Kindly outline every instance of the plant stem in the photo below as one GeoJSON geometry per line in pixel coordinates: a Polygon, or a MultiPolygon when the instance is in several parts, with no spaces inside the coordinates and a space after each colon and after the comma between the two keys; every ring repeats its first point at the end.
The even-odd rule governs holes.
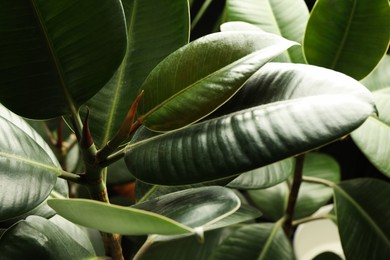
{"type": "Polygon", "coordinates": [[[113,153],[107,157],[104,161],[103,161],[98,164],[102,167],[106,167],[117,161],[121,159],[125,156],[125,152],[126,148],[124,148],[120,150],[114,153],[113,153]]]}
{"type": "Polygon", "coordinates": [[[63,170],[62,172],[61,170],[61,175],[57,176],[60,178],[71,181],[77,183],[81,184],[85,183],[80,175],[68,172],[63,170]]]}
{"type": "Polygon", "coordinates": [[[298,195],[302,180],[303,172],[304,158],[305,154],[301,154],[296,157],[296,159],[293,180],[288,200],[287,208],[285,214],[284,231],[289,238],[292,234],[293,228],[292,222],[294,214],[295,207],[298,195]]]}
{"type": "Polygon", "coordinates": [[[146,252],[154,242],[155,236],[149,236],[142,246],[141,247],[137,252],[133,259],[133,260],[137,260],[141,259],[146,252]]]}
{"type": "Polygon", "coordinates": [[[333,215],[329,214],[323,214],[325,215],[313,216],[307,217],[293,221],[292,224],[293,226],[297,226],[301,224],[317,220],[326,219],[333,219],[334,217],[333,215]]]}
{"type": "Polygon", "coordinates": [[[305,176],[301,179],[305,182],[315,183],[324,185],[332,188],[332,187],[336,184],[332,182],[321,178],[305,176]]]}

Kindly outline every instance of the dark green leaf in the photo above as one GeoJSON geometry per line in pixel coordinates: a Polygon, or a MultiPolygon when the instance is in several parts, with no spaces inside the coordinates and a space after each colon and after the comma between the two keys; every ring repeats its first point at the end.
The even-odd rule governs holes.
{"type": "Polygon", "coordinates": [[[256,224],[246,225],[236,230],[228,236],[224,240],[216,249],[213,253],[210,259],[221,259],[225,260],[246,259],[257,259],[261,260],[266,259],[295,259],[291,245],[282,228],[281,221],[274,224],[269,223],[263,224],[256,224]]]}
{"type": "Polygon", "coordinates": [[[70,113],[70,109],[75,109],[97,93],[111,77],[119,65],[123,57],[126,44],[126,36],[125,21],[120,0],[98,2],[94,0],[70,0],[61,2],[40,0],[24,1],[4,0],[0,9],[0,60],[0,102],[18,114],[33,118],[49,118],[70,113]]]}
{"type": "Polygon", "coordinates": [[[181,48],[162,61],[149,75],[142,86],[145,93],[139,105],[139,120],[143,121],[144,125],[153,130],[166,131],[183,127],[204,117],[216,109],[229,99],[247,80],[255,72],[267,62],[290,47],[295,43],[273,34],[247,31],[248,32],[233,32],[217,33],[205,36],[181,48]]]}
{"type": "MultiPolygon", "coordinates": [[[[276,186],[267,189],[248,191],[249,195],[258,208],[263,212],[265,216],[274,220],[280,219],[284,214],[287,204],[289,192],[289,186],[287,181],[276,186]]],[[[294,214],[294,219],[298,219],[304,217],[309,216],[330,200],[332,196],[332,189],[321,184],[308,183],[303,182],[300,187],[294,214]]],[[[340,169],[336,161],[331,157],[329,155],[317,153],[307,153],[305,157],[303,172],[304,176],[321,178],[336,183],[340,180],[340,169]]]]}
{"type": "Polygon", "coordinates": [[[363,78],[372,71],[387,51],[390,34],[390,9],[388,0],[362,0],[340,1],[318,0],[315,5],[311,13],[307,26],[303,43],[305,56],[308,63],[336,70],[351,76],[359,80],[363,78]]]}
{"type": "Polygon", "coordinates": [[[229,182],[227,186],[231,188],[242,189],[258,189],[267,188],[275,185],[285,180],[292,174],[293,166],[293,161],[291,157],[282,161],[277,162],[242,174],[237,177],[233,181],[229,182]]]}
{"type": "Polygon", "coordinates": [[[56,183],[57,177],[61,172],[59,164],[55,156],[48,146],[38,134],[22,119],[8,110],[0,104],[0,198],[0,221],[3,221],[14,218],[30,211],[43,202],[49,195],[56,183]]]}
{"type": "MultiPolygon", "coordinates": [[[[303,0],[286,0],[282,1],[278,0],[226,0],[225,17],[225,21],[241,21],[253,24],[265,31],[268,32],[280,35],[290,40],[302,43],[305,28],[309,13],[305,3],[303,0]]],[[[301,47],[294,46],[285,53],[286,60],[298,63],[305,63],[301,47]]]]}
{"type": "Polygon", "coordinates": [[[244,88],[221,109],[220,113],[240,111],[151,138],[128,146],[125,160],[130,171],[136,178],[148,183],[167,185],[181,185],[216,180],[232,176],[267,165],[305,151],[310,150],[340,138],[360,126],[374,110],[371,93],[360,83],[340,73],[317,67],[300,64],[272,63],[266,66],[247,82],[244,88]]]}
{"type": "Polygon", "coordinates": [[[24,221],[19,222],[6,231],[0,239],[0,245],[1,259],[18,259],[33,260],[37,259],[54,260],[85,259],[95,255],[80,245],[71,237],[65,232],[50,221],[40,217],[34,216],[30,216],[24,221]]]}
{"type": "Polygon", "coordinates": [[[91,110],[90,117],[90,124],[95,143],[100,147],[105,144],[114,135],[121,125],[144,80],[156,65],[168,55],[180,47],[188,43],[189,33],[189,17],[188,4],[186,0],[122,0],[127,21],[128,38],[127,53],[121,65],[113,77],[99,93],[86,103],[91,110]]]}
{"type": "Polygon", "coordinates": [[[334,186],[334,196],[340,236],[346,259],[359,259],[363,260],[367,259],[386,259],[390,254],[390,211],[387,210],[390,203],[390,186],[388,183],[374,179],[356,179],[354,180],[346,181],[334,186]]]}
{"type": "Polygon", "coordinates": [[[376,168],[390,178],[390,103],[390,93],[382,92],[386,90],[390,90],[390,88],[386,88],[381,91],[376,93],[374,91],[374,97],[378,111],[378,116],[370,116],[364,124],[352,133],[352,137],[354,141],[359,148],[376,168]]]}
{"type": "Polygon", "coordinates": [[[389,88],[390,86],[390,55],[385,55],[374,71],[361,81],[363,85],[365,85],[369,90],[374,91],[385,88],[389,88]]]}

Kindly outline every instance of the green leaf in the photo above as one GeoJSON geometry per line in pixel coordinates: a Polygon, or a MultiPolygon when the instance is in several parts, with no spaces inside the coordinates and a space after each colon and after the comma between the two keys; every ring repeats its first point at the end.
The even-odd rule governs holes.
{"type": "Polygon", "coordinates": [[[374,179],[354,179],[356,180],[346,181],[334,186],[334,195],[339,231],[340,236],[346,259],[386,259],[390,254],[390,211],[386,210],[390,202],[390,186],[388,183],[374,179]]]}
{"type": "Polygon", "coordinates": [[[18,114],[28,117],[40,119],[54,117],[70,113],[70,109],[75,109],[97,93],[111,77],[119,65],[123,57],[126,44],[126,28],[122,6],[120,0],[99,2],[92,0],[79,1],[73,0],[62,2],[37,0],[27,1],[19,1],[7,0],[2,2],[2,6],[0,10],[0,55],[1,59],[0,68],[0,102],[18,114]]]}
{"type": "MultiPolygon", "coordinates": [[[[306,4],[303,0],[286,0],[282,1],[276,0],[248,0],[244,1],[240,0],[227,0],[225,10],[225,21],[243,21],[255,25],[265,31],[271,33],[277,34],[295,42],[302,43],[306,24],[309,14],[306,4]]],[[[295,46],[287,51],[285,55],[287,60],[296,63],[305,63],[301,47],[295,46]]]]}
{"type": "MultiPolygon", "coordinates": [[[[355,143],[368,159],[377,169],[390,178],[390,160],[389,162],[390,154],[390,93],[377,92],[379,93],[374,93],[374,97],[378,111],[378,116],[370,116],[364,124],[352,133],[352,137],[355,143]]],[[[390,88],[387,88],[383,90],[390,90],[390,88]]]]}
{"type": "Polygon", "coordinates": [[[285,235],[282,228],[282,222],[272,223],[254,224],[246,225],[236,230],[229,235],[224,240],[216,249],[211,256],[210,259],[221,259],[225,260],[232,259],[277,259],[294,259],[294,254],[290,243],[288,239],[285,235]]]}
{"type": "Polygon", "coordinates": [[[388,73],[390,70],[390,55],[385,55],[374,71],[361,81],[362,84],[366,86],[369,90],[374,91],[385,88],[389,88],[390,86],[390,73],[388,73]]]}
{"type": "Polygon", "coordinates": [[[126,17],[128,38],[127,52],[121,65],[115,74],[102,90],[87,103],[87,105],[91,111],[90,116],[90,121],[91,131],[95,142],[98,147],[102,147],[114,135],[121,125],[144,80],[156,65],[168,55],[180,47],[188,43],[189,33],[189,17],[188,4],[186,0],[122,0],[126,17]]]}
{"type": "Polygon", "coordinates": [[[30,211],[43,202],[49,195],[56,183],[57,176],[61,174],[60,166],[55,156],[48,146],[38,134],[21,118],[0,105],[0,145],[0,213],[0,221],[3,221],[14,218],[30,211]]]}
{"type": "Polygon", "coordinates": [[[143,182],[164,185],[181,185],[216,180],[240,174],[318,147],[340,138],[360,126],[374,110],[371,93],[360,83],[340,73],[318,67],[300,64],[273,63],[264,67],[246,83],[245,87],[218,111],[223,115],[230,112],[234,113],[216,118],[145,140],[128,146],[125,160],[131,173],[143,182]]]}
{"type": "Polygon", "coordinates": [[[372,71],[387,51],[390,34],[390,9],[388,0],[356,0],[335,2],[327,0],[318,0],[312,10],[307,26],[303,43],[306,60],[311,64],[329,68],[338,71],[342,72],[359,80],[363,78],[372,71]]]}
{"type": "Polygon", "coordinates": [[[54,224],[62,229],[62,232],[64,232],[74,239],[78,244],[84,248],[89,252],[92,254],[95,254],[95,252],[91,242],[85,229],[83,229],[75,224],[69,221],[58,215],[53,216],[55,217],[50,218],[50,222],[54,223],[54,224]]]}
{"type": "Polygon", "coordinates": [[[163,196],[157,198],[143,203],[138,204],[134,207],[122,207],[90,200],[79,199],[65,200],[49,200],[48,204],[56,210],[58,214],[77,224],[97,229],[106,232],[117,233],[129,235],[143,235],[150,234],[173,235],[192,233],[195,231],[190,227],[200,227],[205,225],[209,225],[231,214],[239,208],[240,202],[236,195],[228,189],[220,187],[215,187],[211,188],[203,188],[180,191],[163,196]],[[90,216],[95,216],[92,220],[90,216]],[[84,214],[76,214],[82,212],[84,214]]]}
{"type": "Polygon", "coordinates": [[[34,216],[30,216],[24,221],[19,222],[6,231],[0,239],[0,243],[1,259],[38,259],[57,260],[80,259],[84,259],[95,255],[80,245],[69,235],[50,221],[40,217],[34,216]]]}
{"type": "Polygon", "coordinates": [[[210,34],[192,42],[176,51],[161,62],[149,75],[142,86],[144,94],[139,106],[139,120],[150,129],[160,131],[167,131],[183,127],[204,117],[216,109],[229,99],[248,79],[254,73],[268,61],[296,43],[294,43],[276,35],[260,32],[250,32],[230,32],[210,34]]]}
{"type": "Polygon", "coordinates": [[[171,235],[187,233],[192,232],[192,229],[172,220],[160,215],[142,210],[114,205],[96,201],[83,199],[54,199],[48,201],[48,204],[60,215],[72,222],[87,227],[97,229],[104,232],[117,233],[125,235],[145,235],[153,233],[171,235]],[[110,218],[110,222],[106,220],[110,218]]]}
{"type": "Polygon", "coordinates": [[[204,243],[199,243],[195,236],[192,236],[174,240],[153,243],[153,241],[149,241],[153,244],[142,254],[140,259],[145,260],[156,260],[154,259],[163,260],[181,259],[194,260],[203,260],[208,258],[218,245],[231,231],[235,229],[228,228],[230,229],[219,229],[210,231],[205,233],[205,238],[204,243]]]}
{"type": "MultiPolygon", "coordinates": [[[[254,190],[248,191],[248,194],[257,207],[263,212],[265,216],[274,220],[278,220],[283,216],[287,205],[289,192],[290,191],[288,183],[284,182],[276,186],[267,189],[259,190],[254,190]]],[[[332,189],[321,184],[309,183],[303,182],[300,187],[300,188],[294,213],[294,219],[302,218],[312,214],[331,199],[332,195],[332,189]]],[[[309,153],[305,155],[303,172],[304,176],[320,178],[336,183],[340,181],[340,169],[337,163],[337,161],[328,155],[319,153],[309,153]]]]}
{"type": "Polygon", "coordinates": [[[227,187],[238,189],[247,189],[245,190],[254,189],[258,189],[267,188],[275,185],[285,180],[292,174],[293,166],[293,162],[292,158],[289,158],[248,172],[246,172],[240,175],[232,181],[228,183],[227,187]]]}
{"type": "Polygon", "coordinates": [[[54,198],[53,194],[59,195],[64,197],[68,197],[68,191],[69,189],[67,181],[63,179],[57,178],[56,184],[55,185],[49,196],[40,204],[31,210],[21,215],[19,215],[13,218],[8,219],[4,221],[0,221],[0,227],[9,227],[18,221],[26,218],[29,216],[34,215],[46,218],[49,218],[55,215],[56,213],[52,208],[47,205],[47,199],[54,198]]]}
{"type": "Polygon", "coordinates": [[[204,187],[184,190],[161,196],[151,200],[131,206],[134,208],[156,213],[174,220],[192,228],[207,226],[212,224],[230,215],[239,209],[241,202],[234,192],[229,189],[216,186],[204,187]]]}

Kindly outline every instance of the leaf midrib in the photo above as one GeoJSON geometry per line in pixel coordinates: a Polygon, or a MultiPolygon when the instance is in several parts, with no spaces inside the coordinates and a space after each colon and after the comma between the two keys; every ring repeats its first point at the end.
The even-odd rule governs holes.
{"type": "Polygon", "coordinates": [[[258,260],[265,260],[265,258],[264,258],[268,252],[268,251],[271,246],[272,242],[273,242],[276,235],[284,221],[284,218],[281,219],[275,223],[269,236],[266,242],[260,255],[258,258],[258,260]]]}
{"type": "MultiPolygon", "coordinates": [[[[338,185],[333,185],[333,187],[335,191],[337,190],[342,197],[350,202],[366,221],[372,226],[374,231],[385,241],[389,248],[390,248],[390,241],[382,231],[381,229],[370,216],[368,213],[366,213],[364,209],[346,192],[338,185]]],[[[337,200],[336,203],[337,205],[337,200]]]]}
{"type": "Polygon", "coordinates": [[[44,23],[44,20],[38,8],[38,3],[37,5],[36,0],[30,0],[30,3],[34,13],[34,15],[37,21],[44,38],[47,45],[47,48],[50,54],[52,59],[50,60],[52,61],[58,76],[60,83],[62,91],[68,104],[69,108],[72,113],[77,113],[77,109],[70,93],[68,90],[66,82],[64,78],[64,72],[59,60],[54,49],[54,47],[46,27],[44,23]]]}
{"type": "Polygon", "coordinates": [[[357,3],[357,0],[353,0],[353,5],[351,11],[351,12],[348,18],[348,22],[346,27],[344,31],[343,37],[339,45],[339,47],[337,50],[336,54],[330,67],[331,69],[335,69],[335,68],[337,64],[340,59],[341,53],[345,46],[346,41],[349,35],[349,33],[352,22],[354,16],[357,3]]]}

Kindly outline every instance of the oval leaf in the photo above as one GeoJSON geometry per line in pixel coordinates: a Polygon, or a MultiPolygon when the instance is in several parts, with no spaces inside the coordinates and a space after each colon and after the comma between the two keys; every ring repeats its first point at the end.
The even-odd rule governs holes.
{"type": "Polygon", "coordinates": [[[361,0],[341,1],[337,2],[326,0],[318,0],[312,10],[307,26],[303,43],[305,56],[309,64],[325,67],[339,71],[351,76],[359,80],[363,78],[372,71],[387,51],[390,36],[389,32],[390,24],[390,8],[388,0],[361,0]]]}
{"type": "Polygon", "coordinates": [[[282,228],[281,221],[274,224],[268,223],[246,225],[236,230],[229,235],[224,240],[216,249],[212,254],[211,259],[257,259],[261,260],[266,259],[294,259],[294,254],[291,245],[282,228]]]}
{"type": "Polygon", "coordinates": [[[228,112],[232,112],[249,107],[250,108],[151,138],[128,146],[125,160],[130,171],[134,176],[144,182],[165,185],[179,185],[203,182],[229,177],[264,166],[299,153],[310,150],[340,138],[360,126],[374,110],[371,94],[358,82],[340,73],[308,65],[298,64],[275,63],[263,67],[225,107],[228,112]]]}
{"type": "MultiPolygon", "coordinates": [[[[355,143],[368,159],[377,169],[390,178],[390,160],[389,162],[390,154],[390,94],[379,92],[374,94],[376,104],[378,111],[378,116],[370,116],[364,124],[352,133],[352,137],[355,143]]],[[[386,88],[386,90],[390,90],[390,88],[386,88]]]]}
{"type": "Polygon", "coordinates": [[[24,221],[19,222],[4,233],[0,240],[1,259],[32,259],[32,255],[34,259],[60,260],[77,259],[86,259],[95,255],[91,252],[90,252],[79,244],[70,236],[59,227],[47,220],[43,218],[35,216],[30,216],[24,221]]]}
{"type": "Polygon", "coordinates": [[[41,119],[54,117],[67,114],[93,96],[111,77],[119,65],[123,57],[126,45],[126,29],[122,6],[120,0],[98,2],[93,0],[78,1],[70,0],[60,4],[47,1],[18,1],[8,0],[2,2],[0,13],[1,20],[0,27],[0,55],[1,59],[0,68],[0,102],[15,112],[26,117],[41,119]]]}
{"type": "MultiPolygon", "coordinates": [[[[308,8],[303,0],[286,0],[282,1],[278,0],[227,0],[224,15],[226,21],[243,21],[255,25],[259,28],[267,32],[283,36],[287,39],[301,43],[303,39],[305,28],[309,15],[308,8]]],[[[287,51],[286,56],[287,61],[298,63],[305,63],[301,46],[295,46],[287,51]]]]}
{"type": "Polygon", "coordinates": [[[124,119],[144,80],[156,65],[168,55],[180,47],[188,43],[189,33],[189,17],[188,4],[186,0],[127,0],[123,2],[127,25],[128,40],[127,51],[124,59],[121,65],[115,74],[102,90],[89,101],[86,104],[91,111],[90,116],[90,122],[91,130],[95,143],[98,147],[102,147],[118,130],[124,119]]]}
{"type": "Polygon", "coordinates": [[[151,130],[166,131],[183,127],[204,117],[216,109],[233,95],[245,82],[248,78],[267,62],[284,51],[295,43],[273,34],[258,32],[226,32],[208,35],[192,42],[176,51],[161,62],[149,75],[142,86],[144,94],[139,106],[140,121],[151,130]]]}
{"type": "Polygon", "coordinates": [[[133,208],[123,207],[96,201],[83,199],[53,199],[48,201],[49,206],[53,208],[58,214],[72,222],[87,227],[97,229],[104,232],[116,233],[126,235],[137,235],[158,234],[171,235],[191,233],[192,229],[172,220],[160,215],[150,212],[133,208]],[[110,222],[106,220],[110,218],[110,222]]]}
{"type": "Polygon", "coordinates": [[[58,162],[53,153],[48,146],[38,134],[22,119],[8,110],[0,104],[0,145],[0,222],[19,216],[32,210],[44,201],[49,195],[56,183],[57,176],[61,174],[61,170],[58,162]]]}
{"type": "Polygon", "coordinates": [[[345,255],[347,259],[386,259],[390,254],[390,211],[386,210],[390,202],[390,186],[388,183],[374,179],[354,179],[356,180],[346,181],[334,186],[334,195],[339,231],[341,240],[345,255]]]}

